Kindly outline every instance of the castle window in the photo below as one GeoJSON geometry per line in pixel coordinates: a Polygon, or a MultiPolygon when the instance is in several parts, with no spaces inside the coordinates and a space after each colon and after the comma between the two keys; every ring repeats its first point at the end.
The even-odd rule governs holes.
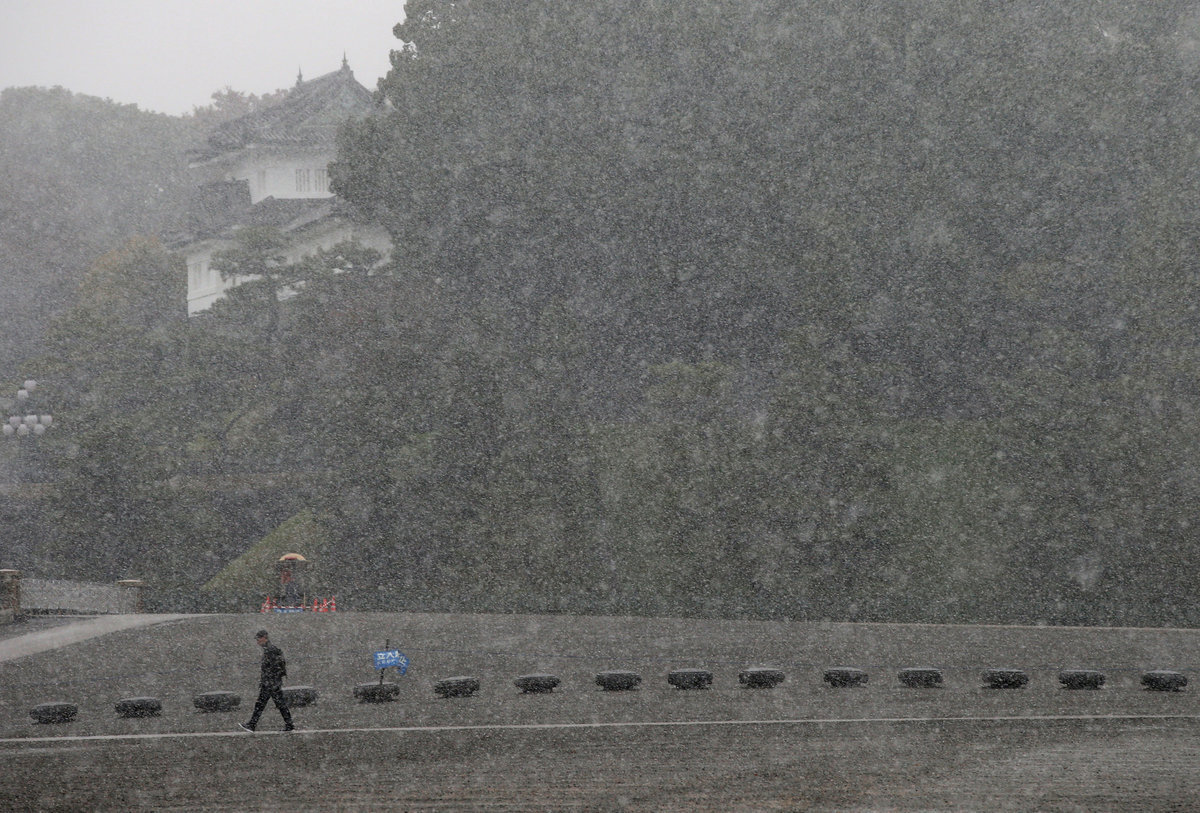
{"type": "Polygon", "coordinates": [[[328,181],[328,173],[326,169],[316,169],[314,172],[315,176],[314,181],[314,186],[317,193],[325,194],[329,192],[328,181]]]}
{"type": "Polygon", "coordinates": [[[308,169],[298,169],[295,171],[296,185],[296,193],[307,193],[311,191],[311,171],[308,169]]]}

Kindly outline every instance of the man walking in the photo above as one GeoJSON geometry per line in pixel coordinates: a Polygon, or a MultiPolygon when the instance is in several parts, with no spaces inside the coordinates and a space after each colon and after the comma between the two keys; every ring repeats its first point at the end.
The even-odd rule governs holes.
{"type": "Polygon", "coordinates": [[[238,723],[242,729],[253,732],[268,701],[273,699],[283,719],[285,732],[294,730],[293,722],[282,692],[282,681],[286,674],[286,662],[280,649],[270,643],[268,633],[262,629],[255,636],[257,642],[263,649],[260,679],[260,691],[250,719],[247,723],[238,723]]]}

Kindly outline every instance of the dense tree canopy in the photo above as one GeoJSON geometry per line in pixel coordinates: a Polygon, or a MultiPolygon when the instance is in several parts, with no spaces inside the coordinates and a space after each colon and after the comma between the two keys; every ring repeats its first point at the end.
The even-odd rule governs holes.
{"type": "Polygon", "coordinates": [[[133,236],[160,236],[177,225],[189,193],[184,152],[195,134],[188,121],[54,88],[8,88],[0,92],[0,256],[0,317],[6,326],[0,346],[0,369],[10,370],[39,353],[50,317],[69,307],[83,275],[95,259],[133,236]]]}
{"type": "MultiPolygon", "coordinates": [[[[1199,473],[1196,226],[1200,11],[1190,2],[770,2],[763,0],[567,4],[411,0],[376,116],[344,128],[332,179],[341,198],[391,232],[396,248],[388,265],[347,244],[291,268],[274,261],[273,233],[248,231],[217,267],[258,277],[192,323],[124,334],[109,312],[146,312],[105,295],[123,268],[163,268],[143,246],[95,266],[84,306],[61,324],[55,357],[71,389],[69,418],[95,415],[97,429],[62,432],[56,507],[69,544],[106,539],[92,566],[133,565],[148,534],[170,540],[148,563],[169,584],[213,576],[276,526],[310,509],[328,534],[319,566],[349,606],[1068,623],[1192,623],[1199,473]],[[135,395],[107,384],[130,367],[151,384],[135,395]],[[110,489],[99,474],[118,465],[131,490],[110,489]]],[[[132,286],[141,303],[166,291],[132,286]]]]}
{"type": "MultiPolygon", "coordinates": [[[[583,516],[636,523],[644,542],[688,549],[729,582],[756,569],[771,577],[742,589],[800,611],[1021,615],[1027,601],[1051,617],[1119,615],[1137,591],[1156,585],[1158,603],[1176,606],[1188,588],[1172,571],[1167,539],[1191,526],[1187,496],[1197,488],[1168,447],[1193,431],[1194,223],[1195,82],[1200,18],[1191,4],[1044,3],[605,3],[564,10],[533,3],[429,2],[410,3],[383,93],[393,112],[350,129],[334,176],[340,193],[384,221],[404,249],[403,274],[435,276],[456,313],[476,312],[483,341],[508,347],[515,367],[502,376],[516,389],[525,363],[542,361],[540,322],[550,312],[576,336],[552,386],[569,421],[630,420],[632,405],[657,391],[650,369],[725,362],[730,406],[721,418],[687,418],[687,433],[661,436],[653,421],[621,444],[625,454],[650,443],[665,466],[671,437],[706,467],[677,470],[641,491],[654,507],[575,506],[583,516]],[[683,527],[676,489],[714,489],[701,504],[734,506],[683,527]],[[1098,563],[1102,584],[1079,575],[1082,562],[1098,563]],[[646,525],[655,510],[666,510],[672,525],[646,525]],[[1103,612],[1083,587],[1111,597],[1103,612]]],[[[704,588],[682,576],[674,583],[699,607],[704,588]]],[[[647,591],[670,592],[665,576],[647,591]]]]}

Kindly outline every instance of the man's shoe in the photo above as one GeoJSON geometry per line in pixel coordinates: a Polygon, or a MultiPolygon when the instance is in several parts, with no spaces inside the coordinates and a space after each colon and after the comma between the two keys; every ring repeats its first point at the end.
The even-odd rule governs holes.
{"type": "Polygon", "coordinates": [[[256,728],[253,728],[244,723],[239,722],[238,727],[248,732],[254,733],[256,728]]]}
{"type": "Polygon", "coordinates": [[[290,732],[295,730],[295,726],[293,725],[287,725],[280,730],[283,732],[290,732]]]}

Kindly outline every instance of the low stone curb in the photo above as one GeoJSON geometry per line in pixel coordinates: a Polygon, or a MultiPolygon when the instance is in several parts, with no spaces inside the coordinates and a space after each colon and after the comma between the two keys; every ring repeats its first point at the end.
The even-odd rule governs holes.
{"type": "Polygon", "coordinates": [[[1021,688],[1027,685],[1029,681],[1029,676],[1025,671],[1017,669],[999,668],[985,669],[982,678],[987,688],[996,689],[1010,689],[1021,688]]]}
{"type": "Polygon", "coordinates": [[[641,676],[634,672],[622,670],[609,670],[598,673],[595,678],[596,683],[605,691],[627,691],[636,689],[641,682],[641,676]]]}
{"type": "Polygon", "coordinates": [[[899,670],[898,679],[901,684],[910,688],[934,688],[941,687],[943,683],[943,678],[939,669],[926,667],[916,667],[899,670]]]}
{"type": "Polygon", "coordinates": [[[550,674],[530,674],[517,677],[514,681],[514,685],[524,693],[550,693],[562,683],[557,676],[550,674]]]}
{"type": "Polygon", "coordinates": [[[443,698],[466,697],[471,696],[479,690],[480,682],[478,678],[467,676],[457,676],[439,680],[434,686],[434,692],[443,698]]]}
{"type": "Polygon", "coordinates": [[[319,693],[314,687],[308,686],[292,686],[288,687],[283,687],[282,691],[285,704],[290,708],[295,708],[308,706],[316,703],[319,697],[319,693]]]}
{"type": "Polygon", "coordinates": [[[78,707],[74,704],[61,701],[54,701],[38,704],[29,712],[35,723],[46,724],[66,723],[73,721],[78,711],[78,707]]]}
{"type": "Polygon", "coordinates": [[[864,686],[869,682],[869,676],[865,671],[860,669],[847,667],[836,667],[825,670],[823,677],[824,681],[834,688],[844,688],[864,686]]]}
{"type": "Polygon", "coordinates": [[[388,681],[359,684],[353,688],[353,696],[361,703],[377,703],[394,701],[399,695],[400,688],[398,684],[388,681]]]}
{"type": "Polygon", "coordinates": [[[210,713],[231,711],[239,706],[241,702],[241,697],[233,692],[225,691],[210,691],[198,695],[193,698],[193,704],[199,711],[210,713]]]}
{"type": "Polygon", "coordinates": [[[668,673],[667,679],[669,684],[681,690],[696,690],[709,688],[712,684],[713,678],[711,670],[690,668],[673,670],[668,673]]]}
{"type": "Polygon", "coordinates": [[[1080,669],[1070,669],[1059,672],[1058,679],[1064,688],[1072,690],[1098,690],[1104,685],[1106,679],[1104,673],[1096,670],[1080,669]]]}
{"type": "Polygon", "coordinates": [[[139,718],[157,716],[161,714],[162,708],[161,700],[154,697],[131,697],[119,700],[115,705],[115,710],[118,716],[125,718],[139,718]]]}
{"type": "Polygon", "coordinates": [[[785,676],[783,670],[764,667],[751,667],[739,672],[739,683],[748,688],[772,688],[784,682],[785,676]]]}
{"type": "Polygon", "coordinates": [[[1148,690],[1174,692],[1181,691],[1188,683],[1187,677],[1183,674],[1175,671],[1165,670],[1155,670],[1144,673],[1141,680],[1142,685],[1148,690]]]}

